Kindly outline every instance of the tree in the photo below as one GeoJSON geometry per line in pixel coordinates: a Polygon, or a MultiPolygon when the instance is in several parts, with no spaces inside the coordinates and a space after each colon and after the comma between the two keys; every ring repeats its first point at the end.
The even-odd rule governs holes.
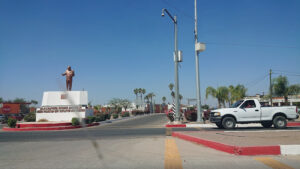
{"type": "Polygon", "coordinates": [[[141,99],[146,92],[146,89],[143,88],[141,94],[142,94],[141,99]]]}
{"type": "Polygon", "coordinates": [[[166,98],[164,95],[162,98],[163,104],[165,104],[166,98]]]}
{"type": "Polygon", "coordinates": [[[206,105],[202,105],[201,108],[204,109],[208,110],[209,109],[209,105],[205,104],[206,105]]]}
{"type": "Polygon", "coordinates": [[[127,108],[131,106],[131,102],[127,99],[121,99],[120,102],[121,100],[120,104],[125,110],[126,112],[127,108]]]}
{"type": "Polygon", "coordinates": [[[238,85],[234,87],[235,86],[231,85],[228,88],[229,94],[228,101],[230,105],[234,102],[243,98],[246,96],[247,88],[243,87],[245,86],[243,85],[238,84],[238,85]]]}
{"type": "Polygon", "coordinates": [[[2,97],[0,97],[0,103],[3,103],[4,101],[2,97]]]}
{"type": "Polygon", "coordinates": [[[184,97],[180,94],[179,93],[179,97],[180,103],[181,101],[183,98],[184,97]]]}
{"type": "Polygon", "coordinates": [[[174,84],[173,83],[170,83],[168,86],[171,92],[172,90],[173,92],[174,84]]]}
{"type": "Polygon", "coordinates": [[[171,94],[173,102],[174,102],[175,96],[175,92],[173,91],[172,90],[171,94]]]}
{"type": "Polygon", "coordinates": [[[136,96],[136,101],[138,99],[138,95],[139,91],[136,87],[133,91],[136,96]]]}
{"type": "Polygon", "coordinates": [[[31,102],[31,104],[37,105],[38,103],[38,101],[34,100],[29,101],[31,102]]]}
{"type": "Polygon", "coordinates": [[[173,91],[174,85],[173,83],[170,83],[168,86],[171,92],[171,96],[174,104],[175,95],[175,92],[173,91]]]}
{"type": "Polygon", "coordinates": [[[300,93],[300,84],[297,84],[289,86],[289,84],[286,76],[281,76],[281,75],[278,77],[273,79],[273,88],[275,96],[283,96],[286,104],[288,103],[288,95],[295,95],[300,93]]]}
{"type": "Polygon", "coordinates": [[[227,87],[223,86],[219,87],[216,89],[214,89],[214,88],[210,86],[206,88],[206,97],[207,99],[209,95],[210,95],[218,100],[218,106],[220,109],[223,103],[224,108],[225,106],[225,101],[227,101],[228,100],[229,90],[227,87]]]}
{"type": "Polygon", "coordinates": [[[120,112],[119,111],[121,107],[120,102],[121,104],[121,99],[117,98],[114,98],[110,100],[109,103],[114,109],[114,111],[120,112]]]}
{"type": "Polygon", "coordinates": [[[149,98],[147,94],[144,98],[146,101],[147,99],[146,103],[150,102],[149,101],[149,98]]]}
{"type": "Polygon", "coordinates": [[[25,99],[21,98],[17,98],[13,100],[13,103],[20,103],[20,109],[21,113],[27,114],[27,112],[28,114],[30,110],[27,104],[26,105],[27,101],[25,99]]]}

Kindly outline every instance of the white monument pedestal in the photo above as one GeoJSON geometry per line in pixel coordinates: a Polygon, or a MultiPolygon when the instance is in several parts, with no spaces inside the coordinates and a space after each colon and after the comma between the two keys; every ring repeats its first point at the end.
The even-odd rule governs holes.
{"type": "Polygon", "coordinates": [[[49,121],[54,121],[59,122],[57,121],[71,122],[72,118],[76,117],[77,118],[85,118],[89,116],[93,116],[93,109],[89,109],[88,106],[88,92],[86,91],[53,91],[51,92],[44,92],[43,94],[43,98],[41,107],[37,109],[36,116],[36,121],[39,121],[41,119],[45,119],[49,121]]]}

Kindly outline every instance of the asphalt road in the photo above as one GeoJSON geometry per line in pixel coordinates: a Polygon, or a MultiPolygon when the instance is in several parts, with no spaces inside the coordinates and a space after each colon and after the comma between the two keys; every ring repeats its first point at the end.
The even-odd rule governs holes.
{"type": "MultiPolygon", "coordinates": [[[[14,132],[0,132],[0,142],[8,142],[41,141],[61,141],[70,140],[68,141],[77,140],[86,140],[91,138],[96,139],[105,139],[115,137],[115,138],[134,137],[146,137],[165,136],[166,130],[164,126],[168,121],[164,114],[157,114],[153,115],[140,116],[136,118],[117,121],[110,123],[102,123],[98,126],[91,128],[70,130],[58,131],[36,131],[14,132]]],[[[178,128],[180,129],[174,129],[177,131],[183,131],[187,130],[190,131],[195,129],[178,128]]]]}
{"type": "MultiPolygon", "coordinates": [[[[51,169],[55,168],[62,169],[81,169],[85,168],[94,169],[98,168],[109,169],[136,169],[157,169],[162,168],[169,169],[174,168],[183,169],[190,169],[199,168],[210,169],[255,168],[259,169],[278,168],[300,168],[300,156],[261,156],[257,157],[247,156],[237,156],[217,151],[206,147],[168,136],[165,136],[166,132],[164,125],[167,121],[166,116],[162,114],[158,115],[143,116],[115,122],[108,124],[104,123],[96,127],[85,129],[62,131],[56,131],[14,132],[0,132],[0,168],[25,169],[51,169]]],[[[199,130],[197,129],[172,129],[175,130],[199,130]]]]}

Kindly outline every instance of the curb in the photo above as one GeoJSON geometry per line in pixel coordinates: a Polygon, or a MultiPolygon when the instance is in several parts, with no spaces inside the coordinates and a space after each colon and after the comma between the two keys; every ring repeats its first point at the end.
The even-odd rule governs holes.
{"type": "MultiPolygon", "coordinates": [[[[170,128],[196,128],[198,127],[205,128],[218,127],[214,124],[210,123],[211,124],[166,124],[165,127],[170,128]]],[[[257,123],[258,124],[237,124],[239,128],[240,127],[262,127],[261,124],[257,123]]],[[[300,122],[288,122],[287,125],[287,127],[300,127],[300,122]]]]}
{"type": "Polygon", "coordinates": [[[172,132],[172,137],[177,137],[181,139],[199,144],[215,149],[221,151],[231,154],[238,155],[246,155],[250,156],[261,155],[299,155],[300,153],[300,145],[284,145],[264,146],[238,146],[228,145],[217,142],[212,141],[199,138],[191,136],[176,132],[172,132]]]}
{"type": "MultiPolygon", "coordinates": [[[[61,130],[66,130],[71,129],[84,128],[81,126],[58,126],[56,127],[36,127],[20,128],[15,128],[3,127],[2,130],[5,131],[44,131],[61,130]]],[[[94,124],[89,124],[85,126],[88,127],[97,126],[101,124],[99,123],[92,123],[94,124]]]]}

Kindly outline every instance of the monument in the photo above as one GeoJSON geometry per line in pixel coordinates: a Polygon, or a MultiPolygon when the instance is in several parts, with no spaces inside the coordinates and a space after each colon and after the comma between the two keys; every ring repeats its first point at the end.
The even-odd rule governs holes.
{"type": "Polygon", "coordinates": [[[75,74],[69,65],[65,73],[62,74],[63,76],[66,75],[66,83],[67,91],[48,91],[43,93],[43,98],[41,107],[37,109],[36,116],[36,121],[43,119],[47,119],[45,120],[51,121],[60,122],[58,121],[70,122],[74,117],[83,119],[89,116],[93,116],[93,109],[88,107],[88,91],[71,91],[72,87],[72,78],[75,74]]]}

